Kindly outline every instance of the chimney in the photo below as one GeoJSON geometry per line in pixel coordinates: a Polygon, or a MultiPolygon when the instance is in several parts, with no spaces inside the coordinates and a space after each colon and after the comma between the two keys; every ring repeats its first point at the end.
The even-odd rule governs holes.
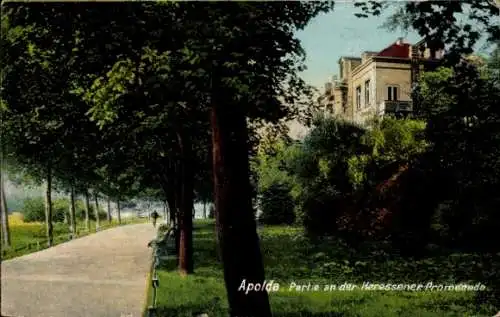
{"type": "Polygon", "coordinates": [[[404,39],[403,37],[399,37],[396,42],[397,45],[403,45],[404,43],[404,39]]]}

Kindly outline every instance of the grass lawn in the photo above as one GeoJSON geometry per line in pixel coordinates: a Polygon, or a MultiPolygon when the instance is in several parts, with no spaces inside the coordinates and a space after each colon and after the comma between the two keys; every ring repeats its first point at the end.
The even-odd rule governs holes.
{"type": "MultiPolygon", "coordinates": [[[[24,223],[18,215],[9,215],[9,221],[12,247],[8,249],[2,249],[2,260],[5,260],[38,251],[47,247],[46,228],[45,223],[24,223]]],[[[61,223],[53,223],[53,229],[54,245],[69,241],[69,229],[68,225],[61,223]]],[[[86,230],[84,222],[77,222],[77,236],[81,237],[95,232],[95,221],[90,221],[90,231],[86,230]]],[[[122,225],[126,224],[148,222],[147,218],[123,218],[122,225]]],[[[119,225],[115,218],[111,223],[101,220],[100,225],[101,230],[119,225]]]]}
{"type": "MultiPolygon", "coordinates": [[[[377,248],[366,250],[365,254],[351,252],[348,248],[333,240],[312,243],[305,239],[298,228],[286,227],[265,227],[260,229],[261,245],[265,264],[267,281],[273,280],[280,284],[280,291],[270,293],[270,297],[273,315],[281,317],[320,316],[368,317],[415,316],[491,316],[495,314],[493,307],[479,306],[474,305],[474,291],[389,291],[359,290],[363,282],[380,283],[422,283],[447,284],[470,283],[480,281],[478,255],[466,254],[439,255],[417,260],[402,259],[396,256],[389,256],[377,248]],[[333,290],[323,291],[324,285],[341,284],[345,282],[358,285],[358,290],[349,291],[333,290]],[[321,291],[298,291],[289,289],[291,282],[298,284],[318,284],[321,291]]],[[[175,260],[164,264],[159,271],[160,285],[158,292],[158,306],[159,316],[192,316],[196,313],[205,312],[211,317],[220,316],[227,316],[227,304],[221,266],[216,259],[216,246],[214,238],[214,224],[207,222],[197,222],[195,232],[195,274],[186,278],[181,278],[175,271],[175,260]]]]}

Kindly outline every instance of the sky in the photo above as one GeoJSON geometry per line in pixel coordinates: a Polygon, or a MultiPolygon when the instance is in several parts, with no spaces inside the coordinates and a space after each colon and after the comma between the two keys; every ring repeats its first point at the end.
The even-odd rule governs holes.
{"type": "Polygon", "coordinates": [[[338,65],[338,59],[342,56],[360,56],[363,51],[379,51],[396,41],[398,37],[404,37],[407,42],[414,43],[420,39],[416,33],[390,32],[380,27],[395,8],[384,12],[379,17],[358,18],[353,14],[361,11],[351,3],[336,3],[334,11],[315,17],[304,30],[298,32],[297,36],[301,41],[302,45],[306,52],[306,64],[308,69],[302,73],[302,78],[308,83],[318,88],[322,88],[327,80],[339,72],[338,65]]]}
{"type": "Polygon", "coordinates": [[[318,16],[312,20],[304,30],[297,32],[297,36],[301,41],[307,55],[306,64],[308,69],[301,74],[306,83],[310,84],[322,90],[326,81],[339,72],[338,65],[338,59],[342,56],[360,56],[363,51],[379,51],[392,44],[399,37],[403,37],[409,43],[416,43],[421,38],[414,32],[407,33],[402,31],[390,32],[380,27],[387,19],[401,4],[395,3],[379,17],[358,18],[353,14],[361,11],[351,3],[336,3],[335,8],[332,12],[318,16]]]}

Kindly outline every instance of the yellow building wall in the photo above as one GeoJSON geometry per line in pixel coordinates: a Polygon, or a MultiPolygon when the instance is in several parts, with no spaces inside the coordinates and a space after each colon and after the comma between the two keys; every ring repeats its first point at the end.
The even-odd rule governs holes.
{"type": "Polygon", "coordinates": [[[375,62],[376,70],[376,102],[379,104],[388,99],[387,92],[387,86],[394,86],[398,87],[398,100],[403,101],[411,101],[411,71],[410,64],[379,62],[375,62]]]}
{"type": "Polygon", "coordinates": [[[342,101],[343,103],[342,97],[342,93],[341,89],[337,88],[333,91],[335,101],[334,104],[334,113],[337,114],[343,114],[344,110],[343,112],[342,101]]]}
{"type": "Polygon", "coordinates": [[[372,117],[377,112],[376,95],[377,80],[376,75],[375,63],[372,61],[368,61],[367,63],[354,70],[352,77],[352,89],[350,92],[353,104],[354,113],[353,120],[362,124],[368,117],[372,117]],[[361,106],[358,110],[356,103],[356,88],[361,86],[361,106]],[[366,100],[365,87],[365,83],[370,79],[370,86],[369,101],[368,104],[366,100]]]}
{"type": "MultiPolygon", "coordinates": [[[[384,62],[369,60],[361,66],[360,61],[354,60],[343,60],[343,75],[347,82],[348,90],[347,97],[347,113],[343,116],[347,119],[361,122],[376,114],[380,111],[379,107],[382,102],[388,99],[387,92],[387,86],[394,86],[398,87],[398,100],[403,101],[411,101],[411,69],[410,64],[406,63],[384,62]],[[365,98],[365,82],[370,79],[370,102],[366,105],[365,98]],[[361,86],[361,108],[358,109],[356,103],[356,88],[361,86]]],[[[341,96],[336,96],[335,109],[337,113],[342,113],[342,108],[341,103],[336,101],[341,100],[341,96]]]]}

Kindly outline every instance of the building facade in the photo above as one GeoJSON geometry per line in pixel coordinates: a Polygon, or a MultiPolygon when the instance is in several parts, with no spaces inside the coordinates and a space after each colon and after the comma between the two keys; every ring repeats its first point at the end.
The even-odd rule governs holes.
{"type": "Polygon", "coordinates": [[[332,81],[325,84],[325,90],[319,100],[327,111],[338,117],[364,125],[369,120],[377,116],[382,116],[389,113],[397,115],[404,115],[412,112],[414,106],[411,99],[412,89],[422,71],[433,69],[439,65],[439,61],[443,56],[443,51],[432,51],[426,47],[425,42],[421,41],[415,44],[409,44],[400,38],[395,42],[379,52],[366,51],[362,53],[360,57],[340,57],[339,61],[340,76],[334,76],[332,81]]]}

